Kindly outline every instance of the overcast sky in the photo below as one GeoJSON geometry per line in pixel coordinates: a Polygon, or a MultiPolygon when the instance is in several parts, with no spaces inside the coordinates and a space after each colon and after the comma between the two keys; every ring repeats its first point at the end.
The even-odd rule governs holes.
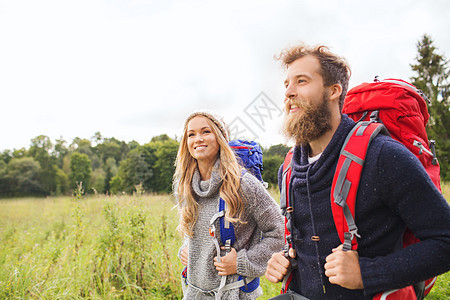
{"type": "Polygon", "coordinates": [[[337,1],[273,0],[228,1],[94,0],[0,0],[0,150],[29,148],[31,139],[39,135],[46,135],[53,141],[62,137],[70,144],[75,137],[90,139],[98,131],[106,138],[114,137],[127,142],[134,140],[142,144],[149,142],[152,137],[165,133],[171,137],[180,136],[185,117],[194,110],[208,109],[222,114],[235,132],[257,140],[265,147],[284,142],[280,132],[284,71],[272,57],[287,46],[303,41],[310,44],[326,44],[335,52],[346,57],[352,68],[351,87],[365,81],[371,81],[375,75],[408,79],[413,75],[410,65],[415,59],[417,42],[425,33],[431,36],[440,53],[450,58],[450,0],[412,1],[361,1],[357,0],[337,1]]]}

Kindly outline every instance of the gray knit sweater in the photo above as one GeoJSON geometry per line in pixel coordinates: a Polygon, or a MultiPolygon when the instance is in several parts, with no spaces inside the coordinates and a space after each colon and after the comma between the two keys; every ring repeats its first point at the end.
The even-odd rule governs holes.
{"type": "MultiPolygon", "coordinates": [[[[267,262],[273,253],[281,251],[284,245],[283,235],[284,229],[283,219],[280,213],[278,204],[274,201],[260,182],[250,173],[246,172],[241,180],[242,192],[247,202],[243,216],[245,223],[234,224],[236,241],[233,247],[237,252],[237,274],[228,276],[227,283],[237,281],[239,275],[251,277],[259,277],[265,273],[267,262]]],[[[216,255],[216,249],[212,238],[209,234],[210,221],[214,214],[218,212],[219,190],[222,183],[218,173],[219,158],[216,162],[210,179],[203,182],[197,169],[192,180],[193,191],[199,206],[199,214],[198,219],[193,229],[193,237],[186,239],[180,250],[187,246],[189,250],[187,279],[189,283],[183,299],[210,299],[215,297],[197,291],[201,290],[208,291],[219,287],[221,278],[213,265],[213,260],[216,255]]],[[[255,299],[263,294],[260,287],[251,293],[244,293],[240,289],[236,289],[224,292],[222,299],[255,299]]],[[[215,225],[219,229],[218,219],[215,225]]],[[[226,254],[223,250],[221,256],[226,254]]]]}

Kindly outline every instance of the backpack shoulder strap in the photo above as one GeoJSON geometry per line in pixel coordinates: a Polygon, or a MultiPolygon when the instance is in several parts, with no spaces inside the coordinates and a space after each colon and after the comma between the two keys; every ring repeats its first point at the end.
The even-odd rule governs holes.
{"type": "MultiPolygon", "coordinates": [[[[284,234],[285,242],[285,248],[286,254],[290,248],[295,248],[295,244],[293,240],[291,232],[295,231],[294,230],[293,225],[293,212],[294,210],[293,203],[290,192],[290,181],[292,173],[292,166],[291,164],[293,156],[294,147],[292,147],[287,154],[284,161],[283,165],[282,180],[281,184],[280,201],[280,207],[282,215],[284,215],[285,219],[285,230],[284,234]]],[[[282,295],[286,292],[292,279],[292,269],[286,274],[283,280],[281,290],[282,295]]],[[[296,268],[296,263],[295,259],[290,259],[291,264],[292,268],[296,268]]]]}
{"type": "Polygon", "coordinates": [[[223,213],[220,218],[219,216],[220,230],[220,238],[222,245],[224,245],[226,250],[229,251],[234,243],[235,241],[235,236],[234,227],[232,223],[225,219],[226,204],[225,202],[221,197],[219,200],[219,212],[223,212],[223,213]]]}
{"type": "Polygon", "coordinates": [[[284,161],[283,165],[282,180],[281,192],[280,197],[281,197],[280,206],[282,210],[287,208],[289,205],[289,185],[291,174],[292,169],[291,168],[291,163],[293,155],[293,149],[295,148],[291,148],[287,154],[284,161]]]}
{"type": "Polygon", "coordinates": [[[388,131],[383,124],[369,121],[365,121],[357,123],[348,135],[341,149],[331,188],[331,204],[334,221],[340,239],[344,246],[344,251],[351,250],[356,250],[358,245],[356,237],[360,238],[357,227],[355,223],[355,209],[356,197],[362,171],[370,142],[381,132],[384,134],[389,135],[388,131]]]}
{"type": "MultiPolygon", "coordinates": [[[[225,216],[225,212],[227,208],[225,201],[220,197],[219,202],[219,214],[220,214],[219,218],[220,228],[220,238],[222,245],[224,245],[226,250],[229,251],[234,243],[235,241],[235,233],[233,224],[226,220],[225,216]]],[[[247,171],[246,169],[242,169],[241,178],[242,180],[242,178],[247,171]]]]}
{"type": "Polygon", "coordinates": [[[291,175],[292,171],[291,162],[292,160],[294,147],[289,150],[286,156],[283,165],[283,169],[281,186],[280,199],[280,208],[282,213],[285,217],[285,242],[288,243],[288,237],[290,236],[290,226],[288,226],[289,221],[287,214],[293,213],[293,206],[289,198],[289,191],[291,175]]]}

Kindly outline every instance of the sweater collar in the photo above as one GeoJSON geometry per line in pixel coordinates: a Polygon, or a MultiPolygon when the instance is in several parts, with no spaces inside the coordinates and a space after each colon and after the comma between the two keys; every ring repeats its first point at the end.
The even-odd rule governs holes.
{"type": "Polygon", "coordinates": [[[192,187],[195,194],[201,198],[206,197],[210,197],[217,193],[221,185],[222,181],[219,174],[220,158],[217,158],[214,164],[210,179],[203,181],[201,179],[200,173],[197,167],[194,173],[192,180],[192,187]]]}

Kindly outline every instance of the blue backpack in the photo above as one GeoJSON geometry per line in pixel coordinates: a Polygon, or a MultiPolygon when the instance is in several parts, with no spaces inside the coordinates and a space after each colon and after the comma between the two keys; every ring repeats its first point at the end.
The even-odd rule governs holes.
{"type": "Polygon", "coordinates": [[[228,143],[235,153],[239,163],[259,180],[263,182],[262,176],[263,166],[263,156],[261,148],[258,143],[253,141],[239,140],[233,140],[228,143]]]}
{"type": "MultiPolygon", "coordinates": [[[[239,164],[245,168],[242,172],[242,178],[247,170],[252,174],[265,185],[261,173],[263,169],[263,157],[261,148],[258,143],[253,141],[239,140],[233,140],[229,142],[229,146],[233,149],[238,160],[239,164]]],[[[230,247],[234,243],[235,239],[234,229],[233,224],[226,222],[223,214],[220,218],[220,232],[221,240],[222,244],[226,247],[230,247]]],[[[226,208],[224,200],[220,197],[219,208],[219,212],[224,212],[226,208]]]]}

